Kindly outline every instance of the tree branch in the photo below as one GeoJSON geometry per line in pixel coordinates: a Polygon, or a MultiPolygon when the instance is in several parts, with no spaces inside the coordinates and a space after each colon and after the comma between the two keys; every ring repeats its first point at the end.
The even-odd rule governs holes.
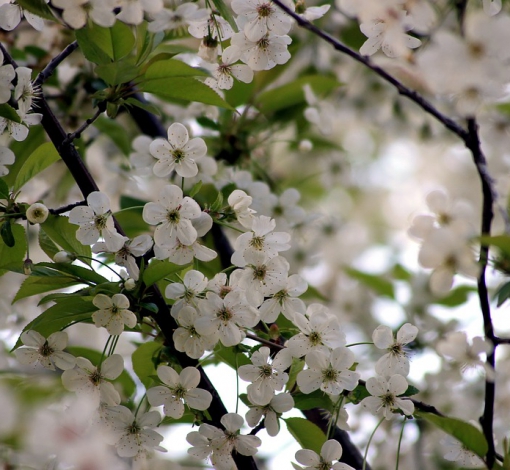
{"type": "Polygon", "coordinates": [[[53,58],[43,70],[39,73],[34,82],[34,86],[39,86],[43,84],[53,73],[60,63],[68,57],[73,52],[78,48],[78,44],[76,40],[67,46],[63,51],[53,58]]]}

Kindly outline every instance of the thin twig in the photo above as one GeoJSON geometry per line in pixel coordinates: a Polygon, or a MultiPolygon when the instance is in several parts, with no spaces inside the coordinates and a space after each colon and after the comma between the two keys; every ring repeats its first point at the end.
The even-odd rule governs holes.
{"type": "Polygon", "coordinates": [[[53,73],[60,63],[64,60],[73,52],[79,47],[77,41],[74,41],[71,43],[48,63],[46,67],[39,73],[34,82],[34,86],[39,86],[43,84],[53,73]]]}
{"type": "Polygon", "coordinates": [[[72,203],[62,207],[54,209],[49,209],[49,212],[54,215],[59,215],[65,213],[69,211],[75,207],[87,205],[87,204],[86,200],[85,200],[74,203],[72,203]]]}
{"type": "Polygon", "coordinates": [[[92,118],[89,118],[74,132],[67,135],[67,136],[61,144],[63,146],[67,146],[77,138],[79,138],[84,131],[93,123],[95,122],[104,111],[104,106],[99,106],[92,118]]]}

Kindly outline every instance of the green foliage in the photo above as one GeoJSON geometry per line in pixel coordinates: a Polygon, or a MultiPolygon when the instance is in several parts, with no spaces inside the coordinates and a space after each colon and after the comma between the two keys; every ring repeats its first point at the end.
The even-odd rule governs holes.
{"type": "Polygon", "coordinates": [[[497,306],[500,307],[504,302],[510,298],[510,282],[506,282],[499,287],[495,295],[497,299],[497,306]]]}
{"type": "MultiPolygon", "coordinates": [[[[79,256],[90,258],[91,254],[91,250],[89,246],[83,245],[77,240],[75,235],[78,228],[78,225],[70,224],[67,217],[50,214],[45,222],[40,225],[40,229],[59,247],[68,252],[73,253],[79,256]]],[[[90,264],[89,259],[81,259],[85,263],[90,264]]]]}
{"type": "Polygon", "coordinates": [[[139,345],[132,355],[132,363],[134,371],[140,380],[147,389],[153,382],[153,379],[149,376],[153,376],[157,374],[157,370],[156,367],[158,362],[157,358],[162,348],[162,344],[151,340],[151,342],[143,343],[139,345]]]}
{"type": "Polygon", "coordinates": [[[172,274],[179,273],[187,267],[192,265],[190,264],[182,266],[174,264],[168,261],[164,261],[153,259],[144,271],[143,274],[143,281],[148,288],[158,281],[172,274]]]}
{"type": "Polygon", "coordinates": [[[235,347],[226,347],[218,343],[214,350],[214,356],[222,362],[226,364],[236,371],[239,367],[243,365],[251,364],[251,362],[245,354],[241,352],[239,348],[235,347]]]}
{"type": "Polygon", "coordinates": [[[7,247],[11,248],[15,246],[16,241],[13,235],[12,230],[12,220],[10,219],[5,219],[0,228],[0,234],[3,242],[7,247]]]}
{"type": "Polygon", "coordinates": [[[131,139],[126,131],[125,127],[115,120],[109,119],[101,115],[93,124],[98,130],[108,136],[114,143],[124,155],[128,156],[131,151],[131,139]]]}
{"type": "MultiPolygon", "coordinates": [[[[26,326],[23,331],[33,330],[37,331],[46,338],[53,333],[61,330],[74,323],[88,321],[90,322],[91,314],[98,309],[93,305],[91,297],[72,297],[68,298],[56,299],[56,304],[46,310],[26,326]]],[[[13,349],[17,349],[22,344],[20,339],[18,339],[13,349]]]]}
{"type": "Polygon", "coordinates": [[[144,83],[158,79],[164,79],[176,77],[195,77],[200,76],[205,77],[209,76],[206,72],[200,69],[192,67],[182,61],[175,59],[168,59],[164,60],[159,60],[150,64],[145,73],[144,78],[144,83]]]}
{"type": "Polygon", "coordinates": [[[212,0],[213,3],[223,19],[224,19],[228,22],[235,32],[239,31],[238,30],[237,25],[233,16],[230,8],[225,4],[223,0],[212,0]]]}
{"type": "Polygon", "coordinates": [[[126,57],[116,62],[108,63],[96,66],[95,73],[109,85],[114,86],[132,81],[140,75],[140,68],[136,65],[134,57],[126,57]]]}
{"type": "Polygon", "coordinates": [[[8,199],[10,194],[9,188],[7,184],[3,178],[0,178],[0,199],[8,199]]]}
{"type": "MultiPolygon", "coordinates": [[[[126,370],[124,369],[117,379],[112,382],[120,385],[123,391],[124,397],[127,398],[131,397],[136,391],[136,385],[134,381],[126,370]]],[[[67,347],[68,352],[72,354],[76,357],[83,357],[87,359],[97,366],[99,363],[102,354],[98,351],[83,347],[73,347],[67,347]]]]}
{"type": "Polygon", "coordinates": [[[52,142],[46,142],[41,145],[33,152],[30,155],[25,161],[17,174],[13,187],[14,191],[18,190],[27,182],[39,173],[61,158],[52,142]]]}
{"type": "Polygon", "coordinates": [[[22,122],[20,117],[17,113],[15,109],[13,107],[6,103],[2,104],[0,104],[0,117],[19,123],[21,123],[22,122]]]}
{"type": "Polygon", "coordinates": [[[379,295],[389,297],[393,300],[395,298],[394,287],[392,283],[381,275],[377,275],[366,273],[350,267],[345,267],[344,270],[350,277],[357,280],[364,285],[379,295]]]}
{"type": "Polygon", "coordinates": [[[47,256],[52,260],[56,254],[60,251],[60,249],[43,230],[39,230],[38,235],[38,242],[40,247],[47,256]]]}
{"type": "Polygon", "coordinates": [[[452,308],[464,304],[467,300],[469,296],[472,292],[476,292],[476,288],[473,286],[468,286],[466,285],[457,287],[449,292],[446,296],[433,300],[433,303],[452,308]]]}
{"type": "Polygon", "coordinates": [[[295,404],[295,408],[302,410],[307,410],[315,408],[319,408],[333,412],[333,404],[330,398],[325,393],[320,390],[317,390],[313,392],[308,394],[304,394],[300,392],[293,394],[295,404]]]}
{"type": "Polygon", "coordinates": [[[22,8],[40,17],[51,20],[56,20],[52,12],[47,3],[43,0],[17,0],[17,4],[22,8]]]}
{"type": "MultiPolygon", "coordinates": [[[[15,242],[11,247],[6,244],[2,234],[2,238],[0,241],[0,274],[4,270],[9,270],[19,272],[23,272],[23,263],[27,249],[27,244],[24,227],[18,224],[9,224],[10,230],[11,230],[12,238],[15,242]]],[[[5,222],[2,227],[3,228],[7,222],[5,222]]]]}
{"type": "Polygon", "coordinates": [[[322,446],[326,441],[326,436],[320,428],[313,423],[303,418],[295,417],[283,419],[285,422],[290,433],[301,446],[303,448],[312,450],[319,454],[320,454],[322,446]]]}
{"type": "Polygon", "coordinates": [[[70,287],[81,284],[82,282],[72,277],[61,275],[55,271],[55,274],[41,277],[32,275],[26,278],[21,285],[12,303],[14,303],[24,298],[43,293],[70,287]]]}
{"type": "Polygon", "coordinates": [[[482,432],[470,423],[460,420],[461,419],[447,417],[421,411],[416,411],[415,416],[423,419],[444,431],[458,440],[468,449],[483,458],[486,454],[488,450],[487,442],[482,432]]]}

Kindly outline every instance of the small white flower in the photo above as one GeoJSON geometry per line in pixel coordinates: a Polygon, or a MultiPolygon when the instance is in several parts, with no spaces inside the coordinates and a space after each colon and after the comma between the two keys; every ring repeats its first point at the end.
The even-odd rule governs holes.
{"type": "Polygon", "coordinates": [[[31,78],[32,70],[26,67],[18,67],[16,70],[17,79],[17,83],[14,92],[14,98],[18,103],[19,108],[27,111],[31,108],[33,99],[37,96],[40,91],[39,89],[34,88],[31,78]]]}
{"type": "Polygon", "coordinates": [[[42,119],[42,114],[36,113],[28,114],[28,110],[25,110],[22,106],[16,111],[22,122],[20,123],[10,120],[6,118],[0,117],[0,135],[4,132],[6,128],[10,136],[15,140],[19,142],[24,141],[28,135],[30,126],[39,124],[42,119]]]}
{"type": "MultiPolygon", "coordinates": [[[[15,76],[15,70],[11,64],[7,64],[5,65],[0,65],[0,104],[6,103],[11,97],[11,91],[12,85],[11,83],[15,76]]],[[[5,29],[1,24],[2,12],[2,8],[9,6],[8,4],[0,6],[0,28],[5,29]]],[[[2,51],[0,49],[0,64],[3,64],[4,60],[4,56],[2,51]]]]}
{"type": "Polygon", "coordinates": [[[157,374],[159,378],[165,385],[153,387],[147,390],[147,396],[149,403],[153,406],[159,406],[164,405],[164,414],[178,420],[184,413],[184,401],[191,409],[202,410],[206,410],[210,406],[212,399],[212,395],[208,391],[197,388],[200,381],[200,373],[196,367],[186,367],[179,375],[173,368],[163,365],[158,367],[157,374]]]}
{"type": "Polygon", "coordinates": [[[394,411],[399,409],[403,411],[405,415],[412,415],[414,412],[414,404],[409,400],[398,398],[399,395],[404,394],[408,387],[407,380],[401,375],[395,374],[388,378],[382,377],[372,377],[367,380],[366,385],[366,389],[372,396],[364,398],[361,402],[362,406],[366,407],[369,411],[375,415],[382,415],[386,419],[391,419],[394,415],[394,411]]]}
{"type": "Polygon", "coordinates": [[[98,191],[94,191],[89,194],[87,198],[88,206],[79,206],[72,209],[69,215],[69,222],[80,226],[76,233],[76,237],[83,245],[91,245],[97,242],[100,236],[103,236],[108,251],[115,252],[121,249],[124,244],[125,238],[119,234],[115,228],[110,207],[110,202],[108,196],[103,193],[98,191]]]}
{"type": "Polygon", "coordinates": [[[267,405],[250,407],[250,409],[245,416],[247,424],[251,427],[255,427],[260,421],[263,416],[264,418],[264,425],[269,435],[273,437],[277,435],[280,429],[279,418],[283,413],[291,410],[294,406],[294,400],[291,394],[286,392],[274,396],[267,405]]]}
{"type": "Polygon", "coordinates": [[[204,9],[199,9],[198,5],[194,3],[183,3],[174,10],[166,9],[159,11],[155,20],[149,23],[148,30],[151,32],[157,32],[173,30],[183,30],[188,25],[194,22],[198,22],[206,20],[209,16],[208,10],[204,9]]]}
{"type": "Polygon", "coordinates": [[[258,351],[254,352],[251,358],[252,365],[244,365],[238,368],[239,377],[252,383],[247,387],[248,397],[251,403],[262,406],[268,404],[274,396],[276,391],[281,391],[283,387],[287,382],[290,376],[284,370],[291,365],[276,358],[271,364],[269,361],[270,348],[266,347],[261,347],[258,351]]]}
{"type": "Polygon", "coordinates": [[[119,20],[132,25],[139,25],[144,20],[144,12],[154,15],[161,11],[163,7],[163,0],[120,0],[119,5],[121,8],[121,12],[116,15],[119,20]]]}
{"type": "Polygon", "coordinates": [[[34,203],[28,208],[26,212],[26,216],[28,221],[34,224],[41,224],[45,222],[49,214],[49,210],[44,204],[40,203],[34,203]]]}
{"type": "Polygon", "coordinates": [[[58,332],[52,333],[46,340],[39,332],[32,330],[28,330],[21,334],[20,339],[26,347],[20,347],[13,352],[20,363],[25,364],[39,363],[48,369],[55,370],[55,366],[63,370],[72,369],[75,365],[76,361],[75,357],[68,353],[62,351],[67,345],[68,337],[66,332],[58,332]]]}
{"type": "Polygon", "coordinates": [[[183,197],[182,189],[175,185],[167,185],[162,189],[159,199],[155,202],[149,202],[144,207],[142,216],[144,221],[151,225],[157,225],[154,234],[154,240],[157,245],[170,245],[176,236],[182,244],[190,245],[197,239],[197,232],[190,221],[200,216],[202,212],[198,203],[189,197],[183,197]]]}
{"type": "Polygon", "coordinates": [[[343,451],[341,444],[337,441],[332,439],[325,442],[322,447],[320,455],[313,451],[308,449],[304,449],[297,451],[295,457],[298,462],[303,465],[306,465],[305,470],[355,470],[350,466],[341,462],[334,463],[332,462],[341,458],[343,451]]]}
{"type": "Polygon", "coordinates": [[[404,348],[405,345],[413,341],[416,337],[418,332],[418,328],[410,323],[406,323],[398,330],[396,340],[392,331],[389,327],[381,325],[374,330],[372,337],[375,346],[380,349],[384,349],[389,352],[378,360],[375,366],[376,373],[382,376],[390,376],[396,374],[406,377],[409,373],[410,366],[406,351],[404,348]]]}
{"type": "Polygon", "coordinates": [[[292,41],[290,37],[286,35],[282,36],[277,36],[273,34],[267,34],[257,41],[250,41],[242,31],[233,35],[231,41],[231,45],[237,46],[243,53],[240,59],[245,62],[253,71],[268,70],[274,67],[278,64],[285,64],[291,57],[287,47],[292,41]]]}
{"type": "Polygon", "coordinates": [[[151,411],[136,417],[129,409],[123,406],[115,406],[110,408],[105,412],[108,428],[114,435],[116,440],[115,445],[117,452],[120,457],[135,457],[140,451],[156,449],[162,451],[167,451],[159,446],[164,437],[152,429],[158,426],[161,420],[159,413],[156,411],[151,411]]]}
{"type": "Polygon", "coordinates": [[[301,299],[297,298],[307,290],[308,286],[307,282],[297,274],[295,274],[287,278],[286,282],[279,291],[273,294],[263,302],[259,309],[261,320],[267,323],[275,322],[281,312],[288,320],[294,322],[295,315],[304,315],[306,311],[306,307],[304,303],[301,299]]]}
{"type": "Polygon", "coordinates": [[[113,26],[115,19],[114,9],[116,6],[116,0],[52,0],[52,5],[63,10],[62,16],[65,22],[71,27],[75,29],[79,29],[86,25],[88,17],[95,23],[104,27],[109,27],[113,26]]]}
{"type": "Polygon", "coordinates": [[[464,447],[462,443],[450,436],[448,436],[441,441],[445,448],[445,452],[444,457],[446,460],[455,462],[463,468],[485,468],[485,463],[475,453],[464,447]]]}
{"type": "Polygon", "coordinates": [[[56,263],[71,263],[75,261],[77,257],[73,255],[73,254],[66,251],[60,251],[54,255],[53,260],[56,263]]]}
{"type": "Polygon", "coordinates": [[[172,315],[175,317],[182,308],[187,305],[197,306],[197,302],[198,296],[202,295],[203,291],[206,289],[208,280],[200,271],[191,270],[186,273],[182,283],[170,283],[165,290],[165,297],[176,300],[172,307],[172,315]]]}
{"type": "Polygon", "coordinates": [[[254,217],[255,211],[248,207],[252,204],[253,198],[247,195],[244,191],[236,189],[230,194],[228,198],[228,203],[231,208],[234,212],[238,221],[243,227],[251,229],[254,217]]]}
{"type": "Polygon", "coordinates": [[[105,327],[109,334],[114,335],[120,335],[124,330],[124,325],[134,329],[137,323],[137,318],[135,314],[128,309],[130,304],[128,298],[122,294],[114,294],[111,298],[103,294],[97,294],[93,300],[93,304],[100,309],[92,314],[92,319],[97,327],[105,327]]]}
{"type": "Polygon", "coordinates": [[[12,165],[15,161],[15,156],[14,152],[7,147],[0,146],[0,177],[7,175],[9,172],[9,170],[6,165],[12,165]]]}
{"type": "Polygon", "coordinates": [[[231,89],[234,83],[233,78],[234,78],[245,83],[250,83],[253,79],[254,74],[252,69],[246,65],[240,64],[234,64],[241,59],[242,52],[237,46],[228,46],[223,52],[221,61],[215,68],[213,73],[214,77],[217,81],[217,85],[219,89],[231,89]]]}
{"type": "Polygon", "coordinates": [[[10,3],[7,3],[0,6],[0,29],[3,29],[7,31],[11,31],[16,28],[21,21],[22,17],[24,16],[28,23],[38,31],[42,31],[44,27],[44,19],[26,10],[13,2],[16,0],[10,0],[10,3]]]}
{"type": "Polygon", "coordinates": [[[168,141],[161,139],[157,139],[150,144],[150,153],[158,160],[153,167],[153,171],[156,176],[163,177],[167,176],[174,170],[179,176],[189,178],[197,175],[198,167],[194,160],[205,156],[207,152],[207,148],[204,140],[200,138],[196,138],[189,140],[189,135],[185,126],[179,123],[174,123],[168,129],[168,141]]]}
{"type": "Polygon", "coordinates": [[[329,354],[321,350],[312,351],[306,356],[305,361],[309,368],[300,372],[297,376],[297,383],[300,389],[303,393],[307,394],[319,389],[326,393],[337,396],[344,390],[352,390],[357,386],[360,375],[348,369],[354,364],[355,358],[354,354],[348,348],[340,347],[335,349],[329,354]]]}

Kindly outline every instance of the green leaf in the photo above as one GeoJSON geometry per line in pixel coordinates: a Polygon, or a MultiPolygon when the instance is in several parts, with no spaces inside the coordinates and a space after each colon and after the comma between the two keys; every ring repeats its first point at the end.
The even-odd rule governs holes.
{"type": "Polygon", "coordinates": [[[153,63],[146,70],[144,77],[144,81],[148,81],[156,79],[162,79],[176,77],[184,77],[209,76],[209,74],[200,69],[192,67],[182,61],[175,59],[168,59],[166,60],[160,60],[153,63]]]}
{"type": "Polygon", "coordinates": [[[13,300],[14,303],[24,298],[43,293],[61,289],[80,284],[81,282],[68,276],[56,275],[49,277],[45,277],[31,276],[25,279],[21,285],[13,300]]]}
{"type": "Polygon", "coordinates": [[[42,18],[52,20],[56,20],[52,12],[47,3],[43,0],[17,0],[17,4],[22,8],[42,18]]]}
{"type": "Polygon", "coordinates": [[[149,376],[157,374],[156,365],[156,359],[162,348],[162,344],[152,341],[140,345],[132,354],[132,362],[133,370],[147,389],[154,381],[149,376]]]}
{"type": "Polygon", "coordinates": [[[140,69],[136,66],[134,57],[126,57],[118,62],[114,62],[105,64],[97,65],[95,69],[95,73],[109,85],[114,86],[129,82],[140,75],[140,69]]]}
{"type": "Polygon", "coordinates": [[[464,304],[467,300],[470,294],[477,291],[477,287],[464,285],[465,286],[460,286],[450,291],[446,296],[433,300],[432,303],[441,305],[447,307],[455,307],[464,304]]]}
{"type": "MultiPolygon", "coordinates": [[[[71,297],[73,298],[60,299],[57,303],[46,310],[26,326],[22,331],[35,330],[45,337],[55,332],[63,329],[72,323],[90,320],[92,312],[98,309],[93,305],[91,300],[80,297],[71,297]]],[[[19,338],[13,350],[17,348],[22,344],[19,338]]]]}
{"type": "Polygon", "coordinates": [[[480,242],[485,246],[495,246],[501,250],[506,255],[510,256],[510,235],[499,235],[497,236],[483,236],[479,237],[480,242]]]}
{"type": "Polygon", "coordinates": [[[394,288],[392,283],[388,280],[383,278],[382,275],[375,275],[367,273],[357,270],[353,268],[345,267],[344,270],[350,277],[357,280],[380,295],[389,297],[394,299],[394,288]]]}
{"type": "Polygon", "coordinates": [[[333,410],[333,404],[330,398],[323,392],[319,390],[317,390],[309,394],[305,394],[301,392],[293,394],[295,404],[295,408],[302,410],[307,410],[315,408],[319,408],[331,411],[333,410]]]}
{"type": "Polygon", "coordinates": [[[181,101],[199,102],[233,110],[234,109],[210,87],[192,77],[169,77],[171,78],[152,79],[140,85],[140,91],[152,93],[164,99],[171,101],[181,101]]]}
{"type": "Polygon", "coordinates": [[[9,188],[7,184],[3,178],[0,178],[0,199],[8,199],[10,194],[9,188]]]}
{"type": "MultiPolygon", "coordinates": [[[[136,385],[134,381],[125,368],[116,380],[111,381],[120,385],[124,393],[126,399],[132,396],[136,390],[136,385]]],[[[83,347],[78,347],[74,346],[72,347],[68,347],[67,351],[72,354],[76,357],[83,357],[91,361],[95,365],[97,365],[101,359],[101,353],[95,350],[83,347]]]]}
{"type": "Polygon", "coordinates": [[[231,9],[222,1],[224,0],[213,0],[213,3],[223,19],[224,19],[228,22],[235,32],[238,32],[238,28],[235,20],[232,14],[231,9]]]}
{"type": "MultiPolygon", "coordinates": [[[[69,223],[68,217],[55,215],[50,214],[47,219],[40,227],[56,245],[60,246],[63,250],[80,256],[91,257],[91,250],[89,246],[81,244],[76,238],[77,225],[69,223]]],[[[90,264],[90,260],[86,259],[81,259],[85,263],[90,264]]]]}
{"type": "Polygon", "coordinates": [[[37,274],[38,269],[45,269],[49,272],[63,273],[73,277],[84,283],[101,284],[107,282],[109,282],[107,278],[92,270],[84,267],[68,263],[52,263],[40,262],[35,265],[33,269],[34,274],[37,274]]]}
{"type": "Polygon", "coordinates": [[[3,243],[8,247],[11,248],[15,246],[15,239],[12,232],[11,221],[11,219],[6,219],[3,223],[0,229],[0,232],[3,243]]]}
{"type": "Polygon", "coordinates": [[[177,265],[168,261],[164,261],[153,259],[143,273],[143,281],[148,288],[158,281],[170,275],[181,271],[187,267],[192,265],[191,264],[185,265],[177,265]]]}
{"type": "Polygon", "coordinates": [[[15,109],[13,107],[6,103],[2,104],[0,104],[0,117],[19,123],[21,123],[22,122],[20,117],[17,113],[15,109]]]}
{"type": "Polygon", "coordinates": [[[497,307],[500,307],[510,296],[510,282],[507,282],[499,287],[499,288],[495,295],[497,299],[497,307]]]}
{"type": "Polygon", "coordinates": [[[124,155],[128,156],[131,151],[131,140],[125,128],[115,120],[109,119],[101,115],[93,124],[99,131],[107,135],[115,144],[124,155]]]}
{"type": "Polygon", "coordinates": [[[234,347],[226,347],[220,344],[214,349],[214,356],[222,362],[226,364],[236,371],[238,367],[244,365],[251,364],[251,362],[246,355],[234,347]]]}
{"type": "Polygon", "coordinates": [[[289,372],[289,379],[284,390],[288,391],[292,390],[295,386],[297,378],[298,373],[304,369],[305,365],[305,361],[297,358],[293,358],[291,366],[289,372]]]}
{"type": "Polygon", "coordinates": [[[201,180],[195,184],[191,189],[189,192],[189,197],[193,198],[197,195],[201,188],[203,184],[201,180]]]}
{"type": "Polygon", "coordinates": [[[412,385],[408,385],[408,387],[406,391],[401,395],[399,396],[403,396],[408,397],[413,396],[419,393],[421,391],[412,385]]]}
{"type": "Polygon", "coordinates": [[[39,246],[47,256],[51,259],[55,258],[54,257],[60,250],[51,239],[43,230],[39,230],[38,237],[39,246]]]}
{"type": "Polygon", "coordinates": [[[14,184],[14,191],[18,190],[27,182],[39,173],[61,158],[52,142],[46,142],[38,147],[28,158],[20,169],[16,177],[14,184]]]}
{"type": "Polygon", "coordinates": [[[157,116],[161,116],[161,112],[159,108],[156,106],[150,103],[143,103],[137,99],[130,97],[124,100],[124,105],[127,107],[132,106],[137,107],[157,116]]]}
{"type": "Polygon", "coordinates": [[[128,55],[133,49],[135,42],[135,38],[130,27],[121,22],[117,21],[111,28],[105,28],[91,23],[86,27],[76,31],[75,32],[80,48],[83,53],[88,60],[99,65],[110,63],[112,61],[117,61],[128,55]]]}
{"type": "Polygon", "coordinates": [[[20,224],[14,224],[9,227],[12,232],[12,236],[15,241],[15,245],[11,247],[6,244],[4,240],[0,240],[0,269],[4,269],[19,272],[23,272],[23,264],[27,249],[27,244],[25,234],[25,229],[20,224]]]}
{"type": "Polygon", "coordinates": [[[441,429],[448,434],[456,438],[468,449],[483,458],[487,454],[488,446],[485,437],[481,431],[471,424],[456,418],[440,416],[422,411],[416,411],[415,416],[419,417],[441,429]]]}
{"type": "Polygon", "coordinates": [[[320,454],[322,446],[326,441],[326,436],[320,428],[306,419],[297,417],[283,419],[285,422],[290,433],[301,446],[304,449],[309,449],[314,451],[319,454],[320,454]]]}
{"type": "Polygon", "coordinates": [[[262,113],[267,114],[297,105],[305,102],[305,98],[303,90],[304,85],[309,84],[315,92],[319,92],[322,94],[326,94],[340,86],[340,83],[335,79],[331,77],[318,75],[312,75],[303,77],[285,85],[278,87],[260,94],[257,100],[257,107],[262,113]]]}
{"type": "Polygon", "coordinates": [[[359,384],[358,384],[355,389],[348,394],[348,398],[351,402],[355,404],[359,404],[364,398],[371,396],[369,392],[367,390],[365,385],[359,384]]]}

